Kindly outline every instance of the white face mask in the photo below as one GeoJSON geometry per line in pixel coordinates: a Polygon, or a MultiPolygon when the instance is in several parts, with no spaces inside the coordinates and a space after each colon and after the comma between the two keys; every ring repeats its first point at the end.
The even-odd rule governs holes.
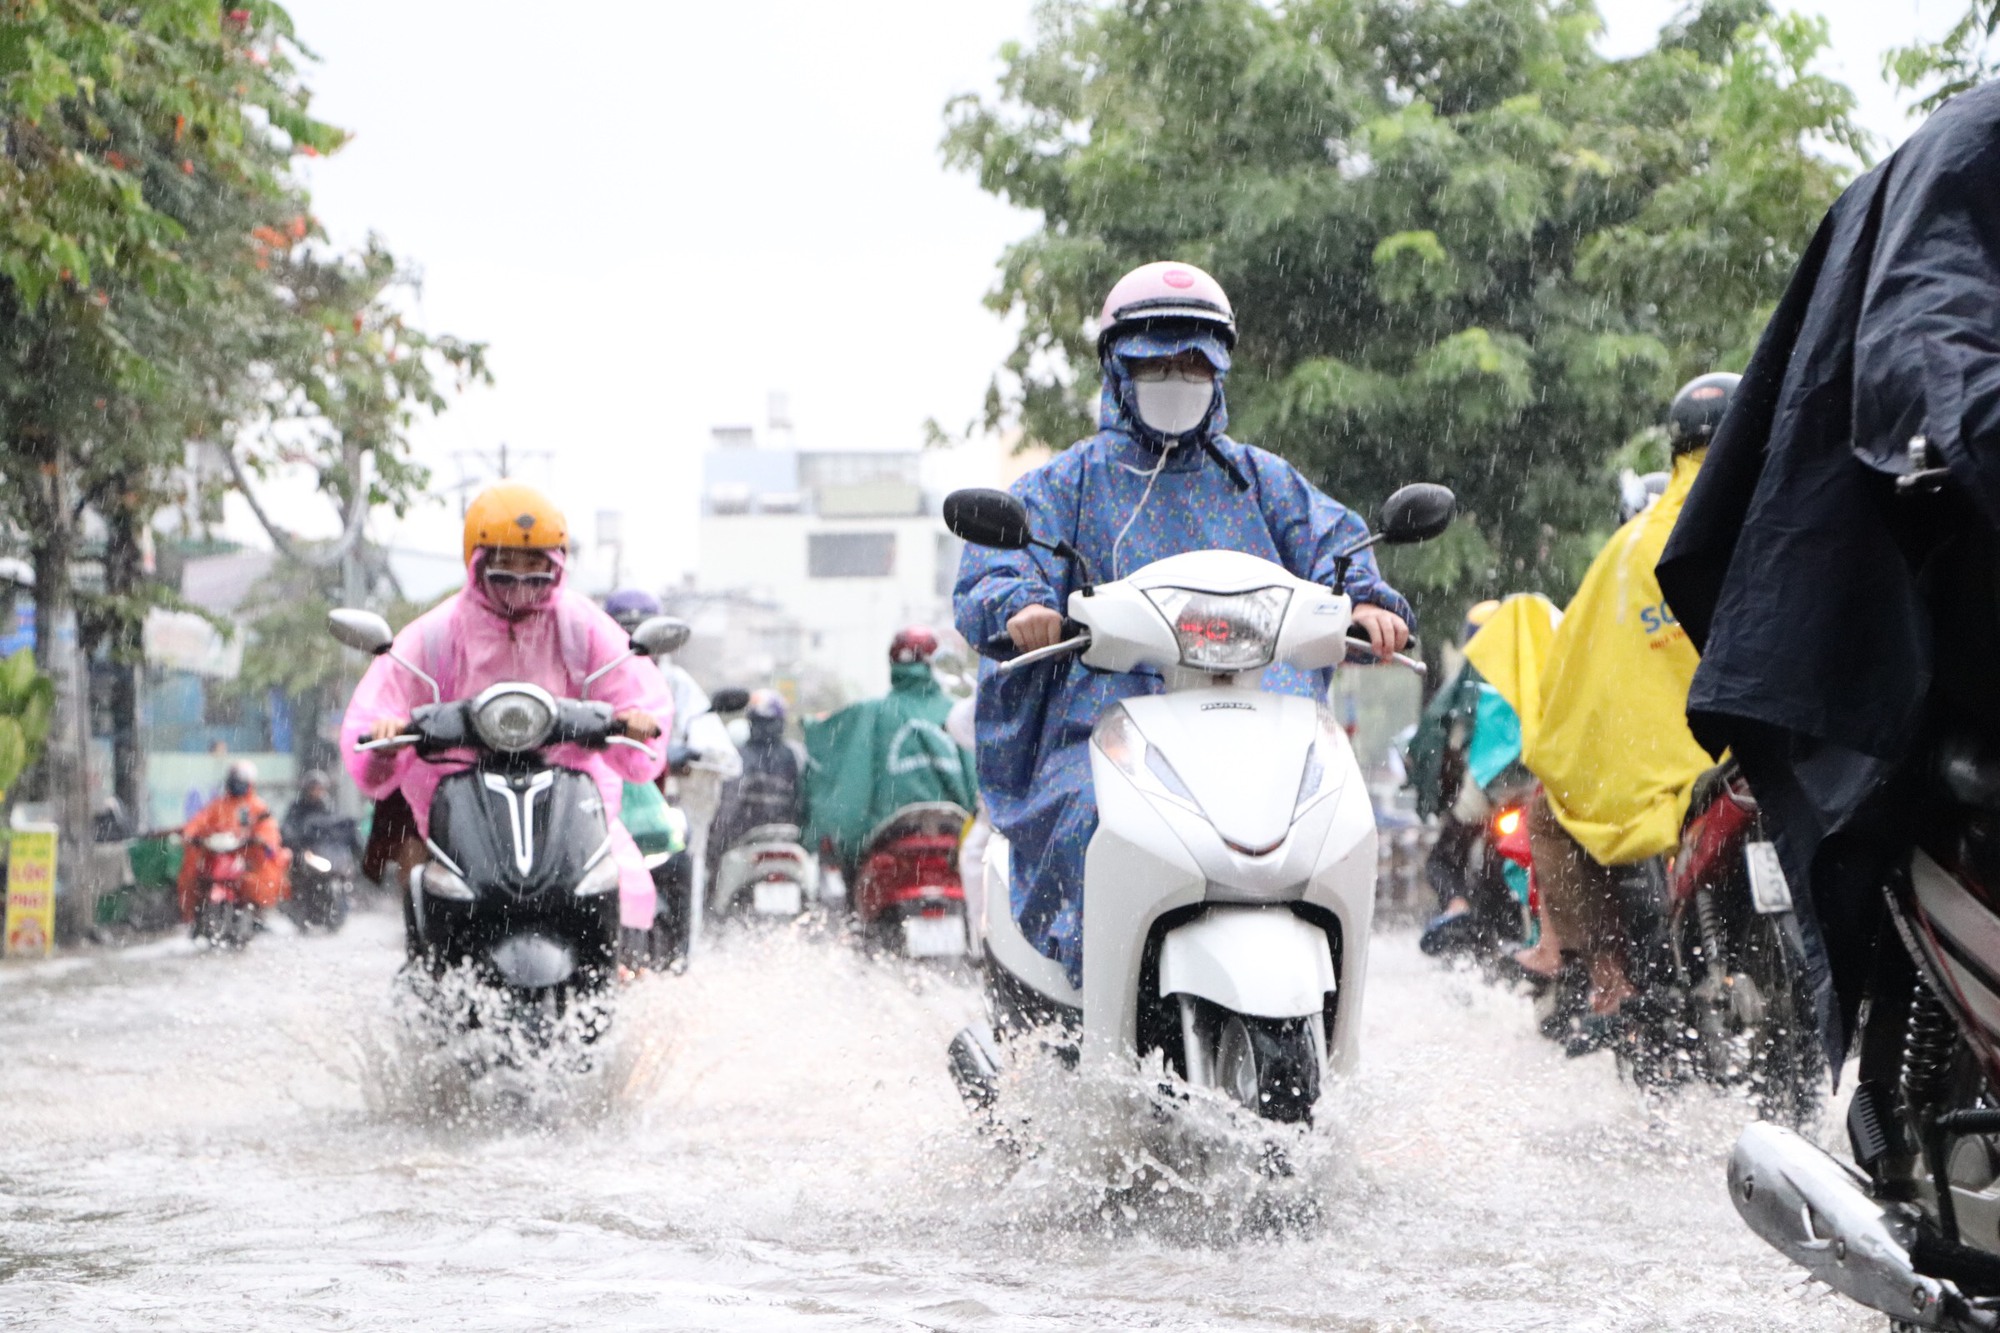
{"type": "Polygon", "coordinates": [[[1212,380],[1191,382],[1173,375],[1160,381],[1135,380],[1133,385],[1137,414],[1143,424],[1165,437],[1172,438],[1184,435],[1198,427],[1207,416],[1214,398],[1215,387],[1212,380]]]}

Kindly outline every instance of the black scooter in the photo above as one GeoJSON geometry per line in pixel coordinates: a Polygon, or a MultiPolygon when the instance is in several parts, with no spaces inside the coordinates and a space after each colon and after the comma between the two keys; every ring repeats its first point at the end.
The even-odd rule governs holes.
{"type": "Polygon", "coordinates": [[[301,930],[318,928],[334,934],[342,928],[350,912],[354,887],[359,871],[359,841],[355,819],[329,814],[308,817],[295,840],[287,842],[295,854],[291,874],[291,896],[284,905],[286,912],[301,930]]]}
{"type": "MultiPolygon", "coordinates": [[[[434,982],[459,972],[505,1003],[499,1007],[513,1027],[543,1035],[572,1010],[580,1011],[580,1034],[587,1040],[602,1034],[610,1019],[601,999],[617,975],[620,882],[601,796],[591,775],[553,765],[545,752],[564,743],[595,747],[618,744],[658,751],[624,735],[608,703],[555,698],[534,684],[504,681],[467,700],[437,702],[417,708],[404,735],[357,745],[362,750],[414,745],[422,757],[457,750],[473,754],[472,767],[445,777],[431,802],[427,860],[412,869],[404,901],[406,933],[412,963],[434,982]]],[[[392,659],[440,692],[434,680],[393,653],[393,635],[382,617],[366,611],[336,610],[329,615],[331,633],[343,644],[392,659]]],[[[584,688],[630,656],[667,651],[685,627],[666,616],[638,625],[629,651],[592,673],[584,688]]],[[[476,1026],[491,1008],[474,1001],[467,1021],[476,1026]]]]}

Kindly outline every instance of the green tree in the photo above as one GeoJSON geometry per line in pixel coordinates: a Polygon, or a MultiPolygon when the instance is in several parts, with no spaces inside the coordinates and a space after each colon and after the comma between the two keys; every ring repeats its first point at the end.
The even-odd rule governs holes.
{"type": "Polygon", "coordinates": [[[1990,79],[2000,71],[2000,53],[1995,50],[1996,38],[2000,38],[2000,0],[1973,0],[1964,14],[1937,43],[1920,43],[1890,51],[1885,59],[1885,69],[1903,90],[1922,93],[1914,109],[1929,114],[1950,98],[1990,79]]]}
{"type": "MultiPolygon", "coordinates": [[[[136,670],[144,612],[164,596],[142,576],[141,546],[154,513],[183,494],[190,445],[220,451],[237,480],[281,462],[307,462],[348,520],[340,552],[351,548],[370,503],[404,505],[426,482],[408,457],[406,433],[414,412],[442,406],[442,376],[484,377],[483,349],[408,328],[392,290],[404,277],[378,244],[353,257],[329,251],[291,164],[338,149],[343,133],[311,116],[291,20],[279,4],[255,0],[230,8],[210,0],[0,0],[0,132],[0,507],[36,564],[40,655],[58,684],[55,759],[65,829],[85,825],[78,610],[84,647],[107,642],[116,661],[136,670]],[[85,513],[102,516],[107,530],[104,590],[80,599],[71,581],[85,513]]],[[[134,777],[136,692],[121,691],[120,788],[134,777]]]]}
{"type": "Polygon", "coordinates": [[[54,707],[53,681],[37,671],[32,651],[23,648],[0,660],[0,800],[4,800],[22,774],[37,762],[46,740],[54,707]]]}
{"type": "Polygon", "coordinates": [[[1021,337],[988,396],[989,425],[1018,422],[1028,439],[1061,445],[1094,428],[1095,370],[1089,321],[1113,279],[1138,262],[1174,256],[1210,269],[1236,301],[1243,334],[1229,388],[1236,431],[1291,458],[1333,494],[1366,507],[1406,480],[1441,479],[1458,489],[1467,519],[1435,546],[1393,555],[1392,574],[1446,625],[1466,600],[1530,588],[1565,597],[1614,514],[1606,460],[1655,422],[1679,379],[1743,361],[1844,172],[1821,149],[1866,150],[1847,89],[1812,72],[1824,24],[1769,17],[1757,0],[1728,0],[1688,12],[1641,57],[1609,61],[1592,47],[1600,19],[1586,0],[1126,0],[1115,5],[1062,0],[1043,9],[1037,41],[1005,48],[997,96],[958,98],[947,110],[946,157],[995,194],[1041,215],[1040,229],[1005,252],[990,306],[1020,321],[1021,337]]]}

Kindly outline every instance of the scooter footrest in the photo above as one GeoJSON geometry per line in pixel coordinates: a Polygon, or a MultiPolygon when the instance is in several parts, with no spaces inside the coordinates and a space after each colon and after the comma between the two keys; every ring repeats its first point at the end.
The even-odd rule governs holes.
{"type": "Polygon", "coordinates": [[[973,1110],[984,1111],[991,1109],[998,1096],[999,1063],[993,1040],[987,1032],[975,1027],[967,1027],[954,1036],[948,1047],[949,1068],[961,1097],[973,1110]]]}

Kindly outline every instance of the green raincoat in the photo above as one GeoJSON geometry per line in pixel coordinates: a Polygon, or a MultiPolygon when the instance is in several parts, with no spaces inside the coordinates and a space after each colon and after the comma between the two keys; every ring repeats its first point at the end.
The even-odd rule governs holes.
{"type": "Polygon", "coordinates": [[[884,698],[853,704],[821,720],[802,724],[808,759],[804,782],[807,847],[818,849],[822,838],[831,838],[841,864],[850,869],[868,833],[897,810],[914,803],[948,801],[972,811],[976,789],[973,755],[948,737],[943,727],[954,701],[941,690],[928,663],[893,664],[891,690],[884,698]]]}

